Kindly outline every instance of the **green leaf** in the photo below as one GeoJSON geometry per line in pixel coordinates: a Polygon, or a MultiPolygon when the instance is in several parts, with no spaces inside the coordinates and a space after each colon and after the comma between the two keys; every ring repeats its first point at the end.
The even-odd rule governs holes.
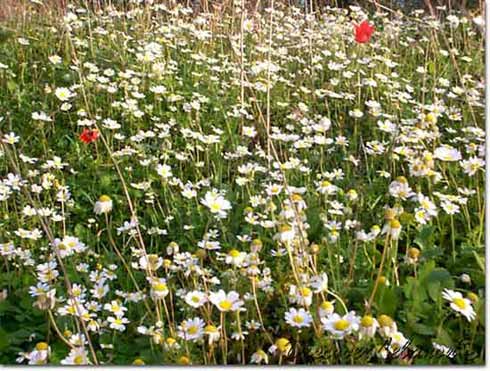
{"type": "Polygon", "coordinates": [[[438,301],[441,295],[441,287],[440,282],[431,282],[428,284],[427,291],[430,297],[433,301],[438,301]]]}
{"type": "Polygon", "coordinates": [[[437,302],[440,298],[441,292],[443,288],[450,288],[454,287],[454,283],[449,272],[443,268],[434,268],[427,276],[422,282],[432,300],[437,302]]]}
{"type": "Polygon", "coordinates": [[[435,267],[435,262],[433,261],[428,261],[427,263],[422,266],[419,272],[419,276],[418,277],[420,282],[425,281],[430,273],[435,267]]]}
{"type": "Polygon", "coordinates": [[[397,293],[394,288],[384,287],[380,292],[380,298],[378,301],[380,309],[386,314],[393,316],[395,315],[399,300],[397,293]]]}
{"type": "Polygon", "coordinates": [[[483,272],[485,272],[485,264],[481,257],[477,254],[477,252],[473,250],[472,252],[478,265],[483,272]]]}
{"type": "Polygon", "coordinates": [[[9,91],[10,92],[12,93],[16,91],[17,87],[17,85],[13,80],[9,80],[7,83],[7,87],[9,91]]]}
{"type": "Polygon", "coordinates": [[[453,341],[448,332],[442,328],[438,331],[438,335],[437,336],[433,341],[439,344],[451,347],[454,345],[453,341]]]}
{"type": "Polygon", "coordinates": [[[10,344],[9,338],[9,334],[4,330],[1,327],[0,329],[0,351],[7,349],[10,344]]]}
{"type": "Polygon", "coordinates": [[[416,324],[412,324],[411,326],[414,332],[421,335],[432,335],[434,334],[434,330],[430,327],[426,325],[419,323],[414,323],[416,324]]]}
{"type": "Polygon", "coordinates": [[[430,248],[434,245],[433,238],[434,227],[429,225],[425,225],[427,226],[422,227],[414,241],[422,250],[430,248]]]}
{"type": "Polygon", "coordinates": [[[442,268],[436,268],[430,272],[427,278],[427,282],[429,283],[439,281],[439,282],[443,282],[447,281],[451,279],[451,275],[450,274],[446,269],[442,268]]]}

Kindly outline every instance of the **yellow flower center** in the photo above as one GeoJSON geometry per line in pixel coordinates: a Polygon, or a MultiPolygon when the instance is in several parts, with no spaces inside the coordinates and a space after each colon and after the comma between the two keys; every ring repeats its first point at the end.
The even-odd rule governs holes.
{"type": "Polygon", "coordinates": [[[333,310],[334,308],[333,304],[331,303],[333,302],[327,301],[323,301],[320,306],[321,308],[321,309],[329,311],[327,310],[333,310]]]}
{"type": "Polygon", "coordinates": [[[218,202],[212,202],[210,205],[210,210],[213,212],[217,212],[221,210],[221,204],[218,202]]]}
{"type": "Polygon", "coordinates": [[[133,365],[145,365],[144,361],[143,360],[138,358],[139,359],[135,359],[133,362],[133,365]]]}
{"type": "Polygon", "coordinates": [[[350,323],[348,320],[344,319],[339,319],[341,320],[336,321],[334,325],[334,328],[339,331],[343,331],[347,329],[349,327],[350,323]]]}
{"type": "Polygon", "coordinates": [[[304,323],[303,322],[303,316],[302,316],[298,314],[293,317],[293,321],[298,324],[304,323]]]}
{"type": "Polygon", "coordinates": [[[455,298],[454,300],[453,298],[453,303],[459,308],[463,310],[464,309],[465,309],[467,305],[465,300],[461,298],[455,298]]]}
{"type": "Polygon", "coordinates": [[[291,198],[294,202],[298,202],[303,200],[301,196],[302,195],[297,194],[293,194],[291,197],[291,198]]]}
{"type": "Polygon", "coordinates": [[[426,118],[426,121],[433,124],[433,123],[437,122],[436,116],[434,114],[430,113],[428,113],[425,118],[426,118]]]}
{"type": "Polygon", "coordinates": [[[412,258],[417,258],[420,254],[420,250],[416,248],[413,247],[408,250],[408,255],[412,258]]]}
{"type": "Polygon", "coordinates": [[[198,333],[198,329],[197,326],[191,326],[190,328],[189,326],[188,332],[190,335],[194,335],[198,333]]]}
{"type": "Polygon", "coordinates": [[[474,303],[478,301],[478,297],[475,293],[469,292],[467,296],[469,300],[473,302],[474,303]]]}
{"type": "Polygon", "coordinates": [[[229,300],[225,300],[227,299],[223,300],[219,303],[219,305],[220,309],[224,311],[229,311],[232,307],[232,302],[229,300]]]}
{"type": "Polygon", "coordinates": [[[401,225],[399,221],[395,219],[393,219],[392,221],[391,219],[390,226],[392,229],[396,229],[400,228],[401,225]]]}
{"type": "Polygon", "coordinates": [[[301,296],[306,297],[310,296],[311,294],[311,290],[309,288],[305,287],[303,288],[301,288],[300,291],[301,296]]]}
{"type": "Polygon", "coordinates": [[[36,350],[40,351],[44,351],[48,349],[48,344],[45,342],[40,342],[36,344],[36,350]]]}
{"type": "Polygon", "coordinates": [[[232,249],[229,253],[229,255],[233,258],[237,258],[240,254],[241,253],[237,250],[236,249],[232,249]]]}
{"type": "Polygon", "coordinates": [[[379,324],[383,327],[390,327],[393,323],[393,321],[389,316],[385,315],[380,315],[378,318],[378,320],[379,324]]]}
{"type": "Polygon", "coordinates": [[[399,334],[395,334],[391,337],[397,342],[400,343],[402,340],[402,336],[399,334]]]}
{"type": "Polygon", "coordinates": [[[148,261],[149,265],[153,266],[153,268],[157,264],[159,259],[158,255],[154,254],[150,254],[149,256],[148,254],[148,261]]]}
{"type": "Polygon", "coordinates": [[[158,283],[154,285],[154,290],[157,291],[166,291],[167,289],[167,285],[164,283],[158,283]]]}
{"type": "Polygon", "coordinates": [[[374,321],[372,317],[368,315],[366,315],[362,318],[361,323],[361,325],[364,327],[371,327],[373,325],[374,321]]]}
{"type": "Polygon", "coordinates": [[[83,364],[84,359],[83,358],[81,355],[78,355],[73,358],[74,365],[75,364],[79,364],[77,365],[83,364]]]}
{"type": "Polygon", "coordinates": [[[208,333],[214,333],[218,331],[216,327],[213,325],[207,325],[205,328],[205,332],[208,333]]]}
{"type": "Polygon", "coordinates": [[[106,195],[103,195],[99,197],[99,201],[102,202],[106,202],[111,201],[111,198],[110,197],[106,195]]]}
{"type": "Polygon", "coordinates": [[[284,338],[281,338],[277,340],[275,344],[278,349],[282,352],[287,352],[290,347],[290,344],[288,339],[284,338]]]}
{"type": "Polygon", "coordinates": [[[384,216],[386,220],[390,220],[394,219],[394,218],[396,215],[395,211],[392,209],[387,209],[385,212],[385,216],[384,216]]]}

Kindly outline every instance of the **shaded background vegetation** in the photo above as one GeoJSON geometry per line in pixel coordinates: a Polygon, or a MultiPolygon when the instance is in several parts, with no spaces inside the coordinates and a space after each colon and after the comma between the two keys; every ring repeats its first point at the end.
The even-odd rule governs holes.
{"type": "MultiPolygon", "coordinates": [[[[292,6],[303,7],[311,11],[317,11],[326,6],[345,7],[352,5],[360,6],[367,9],[382,10],[387,8],[407,12],[417,9],[423,9],[437,17],[439,7],[461,11],[464,13],[475,12],[482,12],[484,8],[484,0],[275,0],[276,3],[281,2],[286,3],[292,6]]],[[[80,5],[88,5],[96,9],[107,5],[111,5],[121,7],[128,7],[135,0],[37,0],[46,9],[63,12],[67,4],[80,3],[80,5]]],[[[233,0],[138,0],[142,2],[165,3],[173,4],[178,3],[188,6],[192,6],[197,12],[202,11],[207,11],[226,8],[233,4],[233,0]]],[[[1,0],[0,13],[0,21],[22,14],[31,0],[1,0]]],[[[262,7],[267,7],[271,0],[245,0],[246,6],[252,10],[257,10],[262,7]]]]}

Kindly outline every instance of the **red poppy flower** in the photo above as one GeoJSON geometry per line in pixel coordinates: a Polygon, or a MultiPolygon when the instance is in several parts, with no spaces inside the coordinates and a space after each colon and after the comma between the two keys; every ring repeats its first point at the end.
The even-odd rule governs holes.
{"type": "Polygon", "coordinates": [[[91,129],[85,128],[80,135],[80,140],[85,143],[88,144],[95,141],[99,137],[99,133],[97,129],[91,129]]]}
{"type": "Polygon", "coordinates": [[[361,24],[357,25],[354,25],[355,37],[356,42],[361,43],[368,43],[374,31],[374,26],[370,25],[368,21],[364,20],[361,24]]]}

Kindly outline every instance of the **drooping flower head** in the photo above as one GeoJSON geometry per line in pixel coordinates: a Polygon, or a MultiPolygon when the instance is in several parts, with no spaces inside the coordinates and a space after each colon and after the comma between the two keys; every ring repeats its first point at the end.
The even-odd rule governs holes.
{"type": "Polygon", "coordinates": [[[113,207],[113,203],[112,199],[108,196],[106,195],[102,195],[95,204],[94,206],[94,210],[95,214],[99,215],[104,213],[105,214],[109,213],[112,209],[113,207]]]}

